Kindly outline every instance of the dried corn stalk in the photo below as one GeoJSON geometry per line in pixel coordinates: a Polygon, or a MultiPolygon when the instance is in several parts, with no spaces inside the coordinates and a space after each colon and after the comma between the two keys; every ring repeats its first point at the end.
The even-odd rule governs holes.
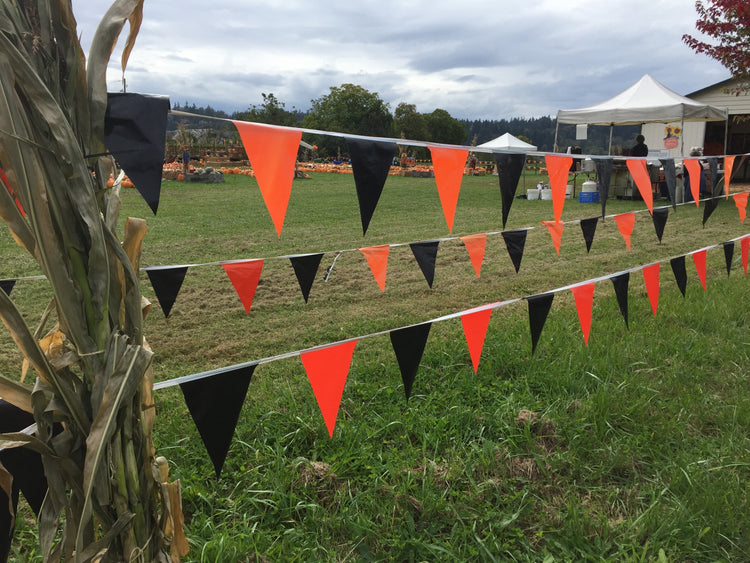
{"type": "MultiPolygon", "coordinates": [[[[106,67],[125,22],[130,26],[122,62],[123,71],[140,25],[143,0],[117,0],[106,13],[95,33],[87,64],[78,39],[70,0],[0,0],[0,163],[13,193],[0,184],[0,216],[18,243],[34,257],[50,285],[55,298],[41,325],[32,331],[6,294],[0,290],[0,317],[36,377],[33,386],[0,375],[0,396],[33,413],[39,429],[34,438],[18,434],[0,438],[0,448],[23,444],[41,453],[50,487],[40,512],[39,537],[45,561],[169,561],[171,536],[182,515],[169,514],[181,503],[164,496],[168,490],[158,477],[151,438],[151,352],[144,343],[142,301],[136,272],[145,223],[131,221],[122,245],[114,233],[119,207],[118,186],[107,188],[106,182],[115,168],[111,157],[88,157],[107,153],[103,143],[104,117],[107,103],[106,67]],[[53,423],[62,423],[63,431],[53,436],[53,423]]],[[[184,548],[172,551],[172,561],[184,554],[184,548]]]]}

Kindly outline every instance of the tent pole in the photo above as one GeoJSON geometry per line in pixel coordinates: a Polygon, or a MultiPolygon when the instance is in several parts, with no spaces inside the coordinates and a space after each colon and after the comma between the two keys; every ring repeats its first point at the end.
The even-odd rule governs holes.
{"type": "Polygon", "coordinates": [[[727,114],[725,120],[725,126],[724,147],[724,155],[727,155],[728,149],[728,138],[729,116],[728,111],[727,109],[727,114]]]}
{"type": "Polygon", "coordinates": [[[559,120],[558,122],[556,118],[556,127],[554,143],[553,148],[553,152],[558,152],[558,140],[559,120]]]}
{"type": "Polygon", "coordinates": [[[684,125],[684,114],[681,120],[681,133],[680,138],[681,156],[684,157],[684,140],[685,136],[684,125]]]}
{"type": "Polygon", "coordinates": [[[610,126],[609,144],[608,155],[611,156],[612,154],[612,149],[613,129],[614,125],[612,122],[610,126]]]}

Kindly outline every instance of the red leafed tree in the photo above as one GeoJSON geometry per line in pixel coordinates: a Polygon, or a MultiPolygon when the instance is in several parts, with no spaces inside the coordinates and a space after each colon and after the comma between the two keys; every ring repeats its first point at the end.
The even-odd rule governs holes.
{"type": "Polygon", "coordinates": [[[747,91],[750,87],[750,2],[746,0],[697,0],[695,6],[699,16],[696,25],[698,31],[714,40],[713,42],[704,41],[689,34],[683,35],[683,41],[690,47],[698,53],[703,53],[718,61],[730,71],[733,77],[741,79],[744,84],[740,87],[747,91]]]}

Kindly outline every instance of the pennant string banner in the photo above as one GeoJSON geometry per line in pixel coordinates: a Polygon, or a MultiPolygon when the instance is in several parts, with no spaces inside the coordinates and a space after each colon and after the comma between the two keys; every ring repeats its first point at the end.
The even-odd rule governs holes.
{"type": "MultiPolygon", "coordinates": [[[[539,227],[528,226],[510,231],[495,231],[466,236],[446,237],[434,240],[441,242],[463,239],[469,237],[486,235],[487,236],[502,235],[505,241],[517,272],[520,267],[520,258],[523,254],[523,249],[526,233],[539,227]],[[524,233],[522,238],[518,233],[524,233]],[[516,256],[518,260],[516,264],[516,256]]],[[[222,266],[226,263],[248,261],[289,260],[299,255],[280,255],[261,258],[252,258],[237,260],[221,260],[209,262],[178,265],[165,265],[141,267],[140,271],[147,271],[151,269],[162,269],[222,266]]],[[[740,219],[744,222],[744,210],[750,191],[732,194],[740,211],[740,219]]],[[[47,279],[43,274],[13,278],[17,280],[33,280],[37,281],[47,279]]],[[[316,254],[359,252],[357,248],[311,253],[316,254]]],[[[581,223],[581,229],[585,229],[584,222],[590,221],[586,219],[578,220],[562,221],[561,225],[581,223]]],[[[386,246],[393,248],[413,245],[413,241],[404,243],[391,243],[386,246]]],[[[641,209],[619,215],[644,213],[649,210],[641,209]]],[[[613,218],[617,219],[617,215],[608,215],[602,218],[613,218]]],[[[686,205],[685,202],[677,205],[686,205]]]]}
{"type": "MultiPolygon", "coordinates": [[[[320,135],[348,139],[356,139],[368,141],[388,141],[398,145],[427,148],[434,146],[464,150],[468,149],[466,145],[442,144],[410,139],[380,137],[314,129],[298,127],[279,126],[272,127],[316,135],[320,135]]],[[[254,122],[245,122],[214,116],[207,116],[173,109],[169,111],[173,115],[218,121],[237,123],[259,124],[254,122]]],[[[518,150],[495,149],[478,146],[472,146],[471,151],[494,154],[519,154],[518,150]]],[[[595,160],[603,158],[602,155],[578,154],[576,155],[564,155],[565,158],[572,158],[579,160],[590,158],[595,160]]],[[[553,153],[542,151],[527,151],[526,154],[544,157],[548,155],[560,157],[560,153],[553,153]]],[[[638,160],[647,161],[649,157],[628,157],[608,157],[617,160],[638,160]]],[[[750,152],[732,156],[750,156],[750,152]]],[[[719,159],[730,155],[717,155],[719,159]]]]}
{"type": "MultiPolygon", "coordinates": [[[[424,330],[423,326],[459,318],[474,312],[490,310],[514,304],[537,296],[527,296],[489,304],[458,312],[445,315],[419,324],[393,329],[385,330],[340,341],[312,347],[304,350],[297,350],[241,364],[162,381],[154,383],[154,390],[175,386],[187,382],[210,377],[241,367],[263,364],[299,356],[303,353],[310,352],[368,338],[386,335],[391,335],[395,332],[414,327],[420,327],[424,330]]],[[[612,274],[602,276],[551,290],[544,294],[538,294],[543,296],[573,289],[579,286],[610,280],[614,285],[623,318],[627,325],[627,290],[630,273],[644,270],[642,265],[631,269],[612,274]]],[[[750,233],[731,240],[740,241],[744,255],[750,251],[750,233]]],[[[721,245],[717,244],[693,252],[693,257],[697,254],[705,257],[705,252],[721,245]]],[[[684,262],[684,256],[668,259],[675,270],[675,262],[684,262]]],[[[746,267],[746,260],[742,265],[746,267]]]]}
{"type": "MultiPolygon", "coordinates": [[[[349,146],[358,194],[364,234],[378,200],[391,158],[398,145],[428,148],[433,155],[436,181],[448,225],[451,232],[460,182],[458,162],[469,149],[464,145],[439,144],[413,140],[366,136],[330,131],[272,125],[213,117],[201,116],[172,109],[172,114],[231,122],[235,125],[254,169],[262,194],[280,237],[291,190],[291,183],[297,151],[302,133],[344,138],[349,146]],[[381,153],[380,164],[373,167],[360,165],[363,155],[367,161],[373,151],[381,153]],[[359,189],[366,176],[374,176],[375,189],[359,189]]],[[[493,154],[496,158],[503,201],[503,229],[526,155],[543,156],[546,162],[552,190],[555,222],[560,222],[565,199],[567,180],[574,159],[593,159],[601,179],[601,188],[607,196],[613,157],[604,158],[598,155],[563,155],[538,151],[523,152],[475,147],[470,147],[473,151],[493,154]],[[505,159],[506,155],[512,157],[512,162],[505,159]]],[[[647,166],[647,157],[617,157],[624,160],[649,211],[653,213],[653,198],[652,185],[647,166]]],[[[675,203],[672,186],[673,159],[664,159],[665,178],[673,207],[675,203]]],[[[684,159],[687,171],[691,175],[696,164],[700,167],[699,159],[684,159]]],[[[708,157],[708,161],[714,172],[718,157],[708,157]]],[[[735,155],[730,155],[728,164],[730,177],[735,155]]],[[[605,211],[606,197],[602,201],[602,216],[605,211]]]]}

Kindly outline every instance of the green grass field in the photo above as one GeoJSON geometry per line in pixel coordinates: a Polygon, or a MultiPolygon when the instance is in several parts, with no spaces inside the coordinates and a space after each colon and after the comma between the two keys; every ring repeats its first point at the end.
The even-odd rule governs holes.
{"type": "MultiPolygon", "coordinates": [[[[732,201],[722,202],[703,228],[703,207],[681,206],[670,212],[662,243],[657,240],[649,213],[638,213],[629,252],[612,218],[600,221],[590,254],[575,220],[600,215],[600,205],[567,201],[562,217],[566,223],[559,257],[540,221],[553,219],[552,202],[515,200],[506,229],[530,228],[520,272],[514,270],[500,234],[489,234],[481,279],[476,276],[459,236],[503,230],[497,177],[464,177],[452,235],[448,232],[433,179],[389,177],[367,234],[363,237],[352,176],[321,174],[295,181],[282,237],[277,236],[253,178],[228,176],[226,184],[201,186],[165,181],[156,218],[133,189],[123,193],[123,214],[149,219],[141,266],[192,264],[168,320],[164,318],[145,274],[141,274],[143,292],[155,305],[145,323],[159,381],[420,323],[481,305],[532,295],[662,260],[658,315],[653,316],[640,270],[630,274],[629,327],[625,327],[609,280],[596,283],[591,338],[585,347],[570,291],[558,292],[533,356],[525,301],[494,309],[477,374],[473,371],[459,319],[433,324],[409,402],[405,398],[399,369],[387,334],[359,340],[331,440],[300,360],[295,356],[257,366],[221,477],[218,481],[178,389],[157,390],[157,449],[170,460],[172,478],[181,478],[191,561],[737,561],[750,559],[750,529],[747,521],[750,468],[750,395],[748,387],[748,284],[739,262],[739,243],[729,277],[721,247],[708,250],[707,291],[703,291],[689,256],[686,297],[678,291],[667,259],[747,234],[732,201]],[[433,289],[429,288],[407,245],[391,247],[385,294],[378,288],[358,247],[441,238],[433,289]],[[243,258],[266,258],[252,310],[247,315],[219,262],[243,258]],[[287,254],[326,252],[305,305],[287,254]]],[[[5,232],[0,233],[0,278],[32,276],[39,273],[5,232]]],[[[20,279],[11,297],[34,325],[48,296],[43,281],[20,279]]],[[[20,358],[6,334],[0,336],[0,370],[7,375],[20,374],[20,358]]],[[[18,560],[35,560],[33,521],[19,522],[18,560]]],[[[645,209],[643,202],[609,200],[607,214],[645,209]]],[[[517,193],[536,184],[537,176],[526,176],[517,193]]]]}

